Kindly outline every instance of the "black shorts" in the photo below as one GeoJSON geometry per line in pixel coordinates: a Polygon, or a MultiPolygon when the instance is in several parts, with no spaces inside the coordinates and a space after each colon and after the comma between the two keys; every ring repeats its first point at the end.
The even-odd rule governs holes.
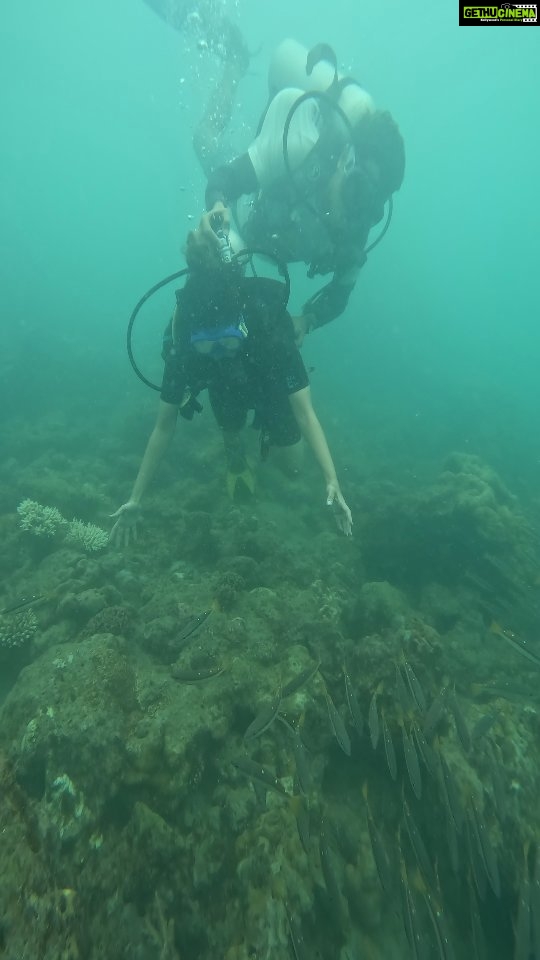
{"type": "Polygon", "coordinates": [[[245,427],[248,411],[253,409],[255,413],[254,425],[267,434],[269,445],[282,447],[293,445],[301,439],[301,433],[291,408],[289,397],[286,393],[280,391],[265,397],[263,401],[255,401],[241,391],[229,389],[227,384],[215,383],[209,387],[209,396],[214,415],[220,428],[225,431],[238,431],[245,427]]]}

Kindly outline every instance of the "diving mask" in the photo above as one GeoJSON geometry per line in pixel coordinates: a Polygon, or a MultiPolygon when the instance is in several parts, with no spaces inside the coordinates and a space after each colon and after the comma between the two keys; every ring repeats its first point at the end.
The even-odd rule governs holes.
{"type": "Polygon", "coordinates": [[[215,359],[234,356],[242,343],[247,337],[248,331],[242,316],[237,324],[233,324],[223,327],[207,329],[202,329],[192,332],[190,342],[196,352],[201,355],[209,356],[215,359]]]}

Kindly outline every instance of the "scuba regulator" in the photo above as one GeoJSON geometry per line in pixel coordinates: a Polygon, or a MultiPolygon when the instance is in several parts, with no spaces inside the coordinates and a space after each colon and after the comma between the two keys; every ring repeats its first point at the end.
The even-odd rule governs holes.
{"type": "Polygon", "coordinates": [[[222,218],[220,214],[216,214],[212,219],[213,223],[212,224],[214,232],[218,240],[218,248],[220,259],[223,264],[230,264],[232,261],[232,254],[230,242],[228,234],[223,228],[222,223],[222,218]],[[219,226],[217,225],[219,221],[219,226]]]}

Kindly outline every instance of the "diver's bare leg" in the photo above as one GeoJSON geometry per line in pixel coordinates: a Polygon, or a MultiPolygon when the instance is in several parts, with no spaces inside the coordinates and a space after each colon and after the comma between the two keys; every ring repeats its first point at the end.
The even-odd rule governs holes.
{"type": "Polygon", "coordinates": [[[249,55],[240,33],[234,25],[228,23],[227,32],[223,39],[224,56],[222,73],[210,95],[202,117],[195,129],[193,137],[193,145],[198,161],[207,177],[217,164],[219,156],[220,139],[230,120],[236,96],[237,88],[249,65],[249,55]]]}

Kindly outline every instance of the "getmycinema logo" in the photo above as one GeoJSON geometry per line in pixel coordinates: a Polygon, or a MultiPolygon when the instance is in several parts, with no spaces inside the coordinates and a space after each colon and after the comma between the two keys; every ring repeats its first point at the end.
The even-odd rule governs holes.
{"type": "Polygon", "coordinates": [[[512,26],[521,25],[538,25],[538,4],[514,4],[506,3],[494,5],[466,5],[460,1],[460,25],[489,25],[512,26]]]}

